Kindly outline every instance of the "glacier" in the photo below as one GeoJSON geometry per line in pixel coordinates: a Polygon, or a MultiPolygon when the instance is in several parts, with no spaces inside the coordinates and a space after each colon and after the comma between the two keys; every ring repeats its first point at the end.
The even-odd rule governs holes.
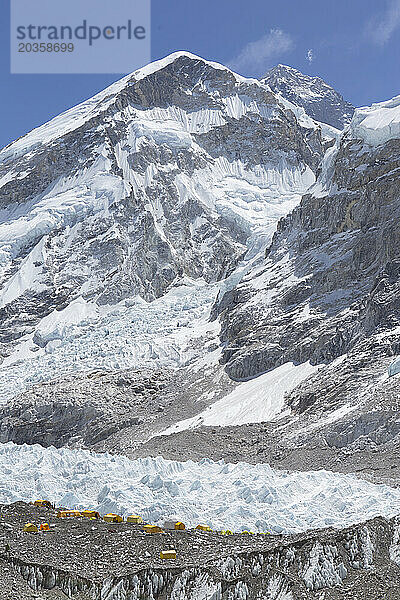
{"type": "Polygon", "coordinates": [[[170,517],[178,517],[190,528],[204,521],[215,529],[266,531],[277,533],[290,533],[331,526],[341,528],[379,515],[389,517],[400,513],[400,490],[383,485],[375,485],[352,475],[336,474],[326,471],[288,473],[274,470],[267,464],[228,463],[206,459],[199,462],[180,462],[166,460],[160,457],[131,460],[121,455],[97,454],[88,451],[48,448],[37,445],[17,445],[10,443],[0,444],[0,502],[33,501],[41,497],[71,508],[93,508],[102,513],[141,514],[147,521],[159,523],[170,517]]]}
{"type": "Polygon", "coordinates": [[[197,338],[207,338],[208,345],[218,340],[219,322],[209,322],[210,308],[218,292],[218,284],[208,284],[202,280],[185,279],[180,286],[175,288],[159,299],[149,303],[138,296],[124,300],[116,305],[98,306],[80,299],[75,300],[62,311],[54,311],[40,322],[34,332],[19,344],[11,355],[4,360],[0,370],[0,402],[6,402],[34,385],[71,373],[101,369],[115,371],[136,367],[150,367],[159,366],[177,368],[193,362],[197,358],[192,345],[197,338]],[[35,338],[40,345],[33,350],[35,338]]]}

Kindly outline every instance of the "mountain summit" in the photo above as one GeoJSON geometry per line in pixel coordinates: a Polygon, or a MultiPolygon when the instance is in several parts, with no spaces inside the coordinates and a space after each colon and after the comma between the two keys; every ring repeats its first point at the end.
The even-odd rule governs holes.
{"type": "Polygon", "coordinates": [[[304,74],[292,67],[280,64],[267,72],[261,81],[266,84],[275,92],[280,94],[285,98],[295,104],[304,108],[305,112],[311,117],[320,122],[328,124],[338,129],[342,129],[350,122],[355,109],[353,105],[345,100],[339,93],[322,79],[318,77],[312,77],[304,74]]]}

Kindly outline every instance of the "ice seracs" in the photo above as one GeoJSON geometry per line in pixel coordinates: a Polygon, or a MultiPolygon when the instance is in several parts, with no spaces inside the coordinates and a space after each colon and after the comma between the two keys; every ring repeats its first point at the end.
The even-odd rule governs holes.
{"type": "Polygon", "coordinates": [[[350,130],[352,137],[360,139],[372,146],[381,145],[392,139],[400,138],[400,96],[396,96],[390,100],[365,107],[357,108],[350,125],[350,130]]]}
{"type": "Polygon", "coordinates": [[[31,501],[43,496],[60,505],[72,508],[85,508],[89,506],[103,514],[110,512],[126,515],[137,511],[145,520],[161,524],[173,515],[190,527],[206,521],[214,529],[264,531],[292,533],[328,526],[341,527],[380,515],[390,517],[400,513],[400,491],[383,485],[378,486],[350,475],[335,474],[327,471],[292,473],[275,471],[266,464],[253,465],[242,463],[233,464],[209,460],[180,462],[164,460],[160,457],[131,460],[122,456],[33,446],[19,446],[9,443],[0,445],[0,481],[4,482],[0,488],[0,502],[31,501]]]}

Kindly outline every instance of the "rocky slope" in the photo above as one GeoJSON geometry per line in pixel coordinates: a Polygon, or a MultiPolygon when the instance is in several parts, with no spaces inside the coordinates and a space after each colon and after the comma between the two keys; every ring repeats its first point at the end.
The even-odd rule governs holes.
{"type": "Polygon", "coordinates": [[[290,360],[302,363],[307,360],[321,367],[287,396],[286,401],[296,419],[296,438],[300,446],[321,428],[326,430],[322,437],[325,444],[340,447],[359,443],[375,444],[398,443],[398,432],[392,417],[397,410],[398,378],[387,380],[387,367],[399,350],[399,230],[397,226],[400,207],[397,180],[400,144],[396,127],[385,130],[381,120],[381,111],[392,111],[391,122],[397,122],[398,102],[376,106],[376,119],[370,122],[371,136],[361,125],[368,117],[356,113],[353,124],[325,159],[319,180],[293,212],[279,222],[277,231],[267,251],[264,264],[246,276],[244,281],[224,296],[216,309],[222,320],[221,339],[226,342],[223,359],[229,374],[238,379],[250,377],[290,360]],[[375,140],[380,129],[379,145],[375,140]]]}
{"type": "Polygon", "coordinates": [[[56,518],[55,512],[18,503],[1,507],[0,538],[2,546],[1,561],[5,567],[1,575],[1,598],[8,598],[18,590],[19,598],[57,598],[59,590],[74,599],[92,598],[106,600],[133,600],[137,598],[197,598],[206,596],[225,599],[266,597],[275,600],[328,599],[332,600],[396,599],[400,593],[399,547],[399,524],[397,520],[376,519],[341,531],[329,529],[291,536],[235,535],[224,536],[216,532],[205,533],[192,530],[153,535],[143,534],[139,525],[112,524],[84,519],[62,520],[56,518]],[[21,533],[22,526],[27,521],[51,523],[51,531],[37,535],[21,533]],[[177,549],[177,558],[168,563],[159,559],[159,552],[167,546],[177,549]],[[12,585],[9,579],[10,568],[14,574],[12,585]],[[29,587],[37,592],[29,594],[29,587]]]}
{"type": "Polygon", "coordinates": [[[296,105],[303,107],[307,114],[318,121],[328,124],[338,129],[342,129],[349,124],[355,109],[353,105],[345,100],[338,92],[319,77],[311,77],[304,74],[290,66],[280,64],[268,71],[261,81],[269,85],[271,89],[296,105]]]}

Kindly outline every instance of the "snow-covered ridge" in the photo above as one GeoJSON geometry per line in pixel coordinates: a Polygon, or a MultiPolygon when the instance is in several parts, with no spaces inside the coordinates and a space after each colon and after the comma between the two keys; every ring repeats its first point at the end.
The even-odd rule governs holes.
{"type": "MultiPolygon", "coordinates": [[[[226,67],[220,64],[206,60],[189,52],[180,51],[173,53],[162,59],[153,62],[129,74],[106,88],[91,98],[60,114],[48,122],[26,134],[10,144],[0,151],[0,162],[5,161],[11,157],[15,157],[38,145],[48,143],[80,127],[87,121],[112,104],[120,91],[130,84],[141,80],[166,67],[181,57],[187,57],[191,59],[200,61],[214,68],[232,72],[226,67]]],[[[256,79],[247,79],[237,74],[234,74],[238,82],[246,82],[261,85],[256,79]]]]}
{"type": "Polygon", "coordinates": [[[127,75],[84,102],[77,105],[58,115],[46,123],[34,129],[8,145],[0,151],[0,163],[9,159],[14,158],[42,144],[45,144],[66,134],[80,127],[87,121],[98,114],[99,110],[104,110],[114,101],[115,97],[127,84],[131,80],[131,75],[127,75]]]}
{"type": "Polygon", "coordinates": [[[43,497],[65,506],[81,508],[91,507],[105,513],[110,511],[123,514],[138,513],[151,522],[160,522],[173,515],[183,520],[187,526],[194,526],[200,522],[206,522],[215,529],[266,531],[291,533],[329,526],[342,527],[380,515],[390,517],[400,513],[400,490],[381,485],[374,485],[350,475],[335,474],[325,471],[297,473],[292,474],[272,470],[267,464],[250,465],[245,463],[232,464],[205,459],[199,462],[180,462],[164,460],[160,457],[133,460],[120,456],[33,446],[19,446],[9,443],[0,445],[0,502],[8,503],[19,500],[30,501],[43,497]]]}
{"type": "Polygon", "coordinates": [[[400,137],[400,95],[386,101],[369,106],[356,109],[356,110],[350,125],[350,132],[353,138],[364,140],[368,144],[374,146],[383,144],[389,140],[400,137]]]}
{"type": "Polygon", "coordinates": [[[221,63],[207,60],[199,56],[187,51],[177,51],[170,54],[163,58],[150,63],[132,73],[136,81],[144,78],[164,68],[179,58],[184,57],[197,61],[201,61],[205,64],[210,66],[215,69],[231,72],[238,82],[248,82],[258,84],[260,83],[257,79],[244,77],[236,73],[221,63]]]}
{"type": "MultiPolygon", "coordinates": [[[[180,58],[186,57],[194,61],[200,61],[214,69],[221,70],[231,73],[238,84],[254,85],[272,92],[267,84],[263,83],[256,79],[244,77],[232,71],[227,67],[219,63],[206,60],[189,52],[180,51],[171,54],[164,58],[153,62],[125,76],[91,98],[62,113],[43,125],[33,130],[0,150],[0,163],[30,150],[39,145],[46,144],[80,127],[87,121],[108,108],[115,100],[121,90],[143,79],[168,66],[180,58]]],[[[309,117],[304,116],[302,126],[314,128],[318,126],[309,117]]],[[[292,111],[296,112],[296,107],[292,104],[292,111]]],[[[0,184],[5,182],[0,180],[0,184]]]]}

